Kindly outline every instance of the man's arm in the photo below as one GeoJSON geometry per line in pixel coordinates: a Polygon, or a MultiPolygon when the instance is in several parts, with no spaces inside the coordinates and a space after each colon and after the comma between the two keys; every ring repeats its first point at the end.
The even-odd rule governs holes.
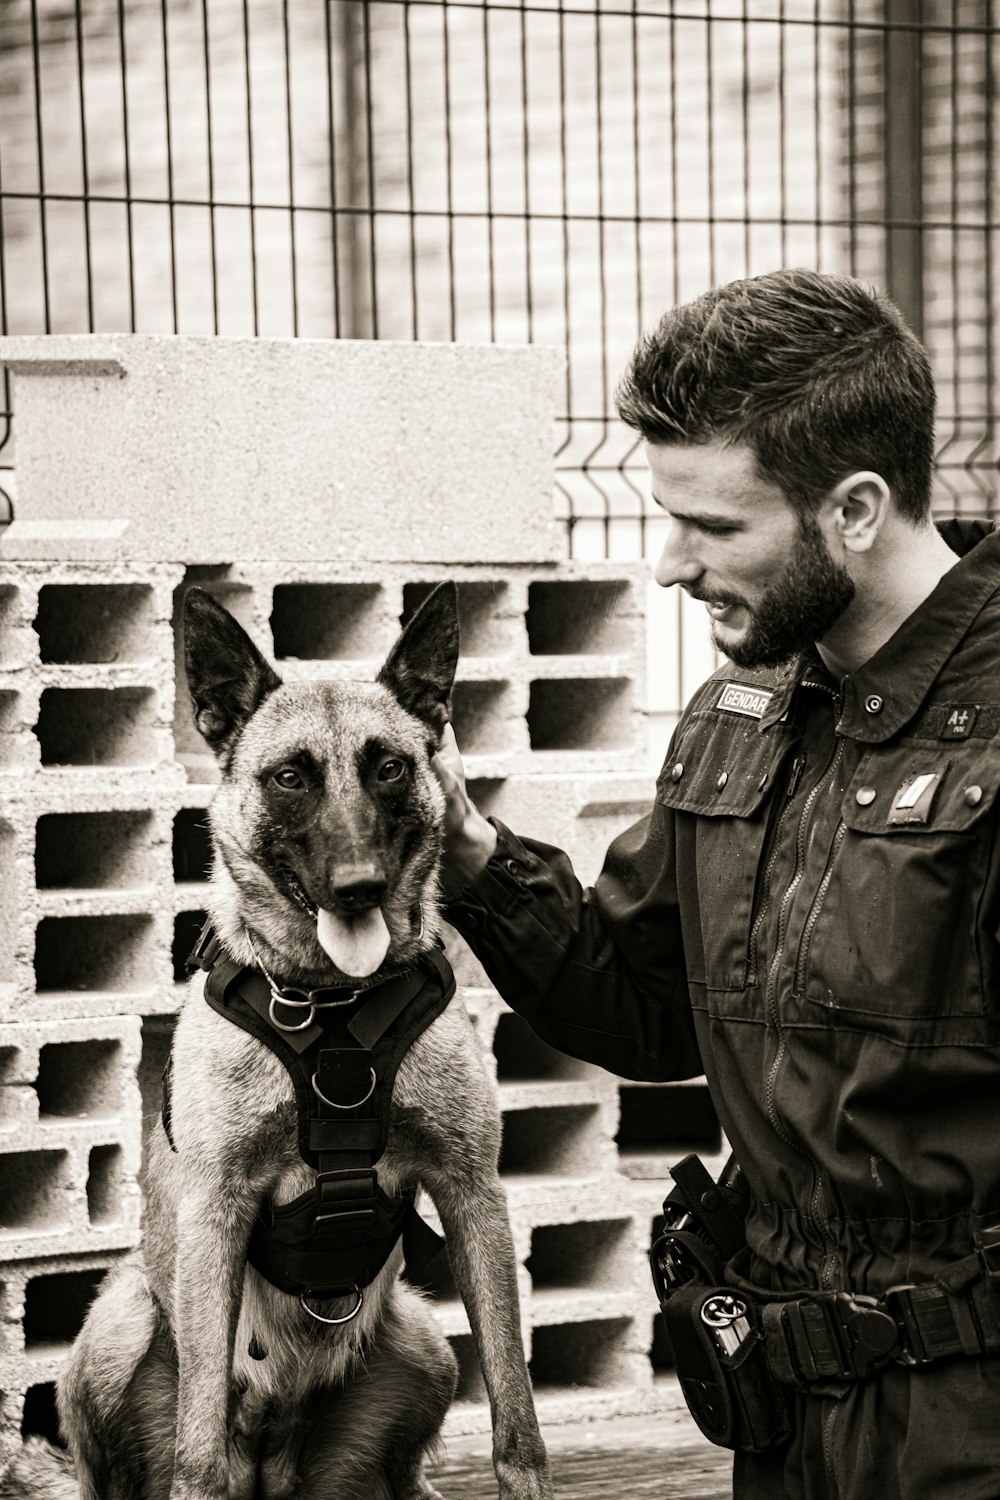
{"type": "Polygon", "coordinates": [[[528,1021],[540,1037],[557,1047],[627,1077],[652,1080],[692,1077],[702,1072],[688,997],[674,875],[672,828],[667,810],[656,804],[652,813],[614,841],[594,890],[584,891],[563,851],[514,835],[501,824],[488,822],[468,798],[461,757],[449,726],[435,765],[447,798],[444,880],[447,919],[469,943],[503,998],[528,1021]]]}

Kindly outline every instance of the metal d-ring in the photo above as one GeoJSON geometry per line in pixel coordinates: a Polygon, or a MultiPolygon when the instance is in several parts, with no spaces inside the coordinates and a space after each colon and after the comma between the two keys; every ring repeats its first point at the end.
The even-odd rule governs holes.
{"type": "Polygon", "coordinates": [[[360,1312],[364,1299],[362,1290],[356,1286],[352,1289],[357,1293],[357,1305],[345,1316],[333,1318],[325,1317],[316,1312],[307,1304],[305,1291],[300,1293],[299,1300],[302,1307],[310,1316],[321,1323],[332,1326],[345,1324],[353,1320],[360,1312]]]}
{"type": "Polygon", "coordinates": [[[326,1097],[318,1086],[318,1075],[315,1071],[312,1076],[312,1086],[317,1097],[321,1102],[332,1108],[340,1110],[347,1110],[355,1108],[366,1102],[372,1095],[376,1086],[376,1076],[374,1068],[370,1068],[371,1083],[367,1092],[358,1100],[348,1104],[340,1104],[326,1097]]]}
{"type": "Polygon", "coordinates": [[[315,1008],[312,1002],[288,1000],[273,990],[269,1006],[269,1019],[276,1028],[287,1033],[295,1033],[304,1031],[312,1025],[315,1017],[315,1008]],[[300,1009],[308,1005],[308,1016],[300,1023],[296,1025],[287,1025],[279,1020],[274,1012],[276,1004],[300,1009]]]}

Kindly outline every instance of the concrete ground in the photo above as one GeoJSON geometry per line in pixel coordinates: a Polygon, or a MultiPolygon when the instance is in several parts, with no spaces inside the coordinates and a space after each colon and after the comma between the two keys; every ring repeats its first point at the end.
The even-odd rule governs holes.
{"type": "MultiPolygon", "coordinates": [[[[584,1500],[616,1494],[639,1500],[730,1500],[732,1455],[702,1439],[692,1425],[677,1426],[670,1418],[646,1417],[613,1419],[588,1424],[545,1427],[544,1432],[557,1500],[584,1500]]],[[[490,1439],[488,1433],[448,1439],[444,1464],[431,1470],[429,1476],[445,1500],[497,1500],[497,1487],[490,1458],[490,1439]]]]}

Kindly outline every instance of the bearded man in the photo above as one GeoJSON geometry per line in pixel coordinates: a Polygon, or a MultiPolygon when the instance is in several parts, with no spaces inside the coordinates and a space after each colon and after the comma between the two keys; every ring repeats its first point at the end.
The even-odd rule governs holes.
{"type": "Polygon", "coordinates": [[[693,695],[670,743],[651,814],[615,841],[593,890],[582,890],[565,855],[482,818],[469,799],[453,739],[438,759],[449,803],[448,910],[504,997],[548,1043],[635,1080],[679,1080],[703,1074],[749,1190],[745,1248],[728,1263],[726,1281],[747,1301],[791,1420],[764,1451],[736,1452],[736,1500],[995,1500],[1000,1493],[1000,801],[1000,539],[985,522],[931,522],[934,392],[925,352],[887,299],[847,278],[784,270],[723,287],[669,313],[639,345],[618,390],[619,413],[645,440],[654,497],[669,522],[656,580],[704,602],[725,665],[693,695]]]}

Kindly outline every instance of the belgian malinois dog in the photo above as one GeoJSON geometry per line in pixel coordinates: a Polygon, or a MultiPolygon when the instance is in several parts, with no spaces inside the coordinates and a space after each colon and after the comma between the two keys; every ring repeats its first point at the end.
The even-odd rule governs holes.
{"type": "MultiPolygon", "coordinates": [[[[264,1198],[279,1207],[314,1187],[316,1176],[300,1155],[296,1101],[289,1070],[265,1044],[212,1009],[193,978],[173,1039],[170,1132],[156,1128],[149,1158],[144,1257],[108,1276],[73,1347],[57,1396],[69,1457],[36,1442],[25,1448],[0,1485],[0,1496],[115,1500],[432,1500],[423,1465],[454,1393],[457,1362],[421,1296],[400,1277],[400,1245],[362,1294],[312,1302],[280,1290],[248,1263],[248,1244],[264,1198]]],[[[455,585],[436,588],[404,629],[374,683],[283,683],[230,614],[200,589],[187,592],[184,613],[186,667],[197,727],[218,758],[222,779],[210,811],[215,857],[207,908],[222,953],[233,965],[261,969],[275,994],[370,988],[421,963],[437,938],[444,799],[430,763],[446,722],[459,646],[455,585]]],[[[445,1228],[453,1277],[465,1303],[492,1405],[495,1471],[502,1500],[548,1500],[552,1493],[523,1354],[513,1247],[498,1170],[500,1116],[467,1012],[454,1001],[421,1033],[399,1065],[377,1182],[388,1195],[426,1188],[445,1228]]]]}

